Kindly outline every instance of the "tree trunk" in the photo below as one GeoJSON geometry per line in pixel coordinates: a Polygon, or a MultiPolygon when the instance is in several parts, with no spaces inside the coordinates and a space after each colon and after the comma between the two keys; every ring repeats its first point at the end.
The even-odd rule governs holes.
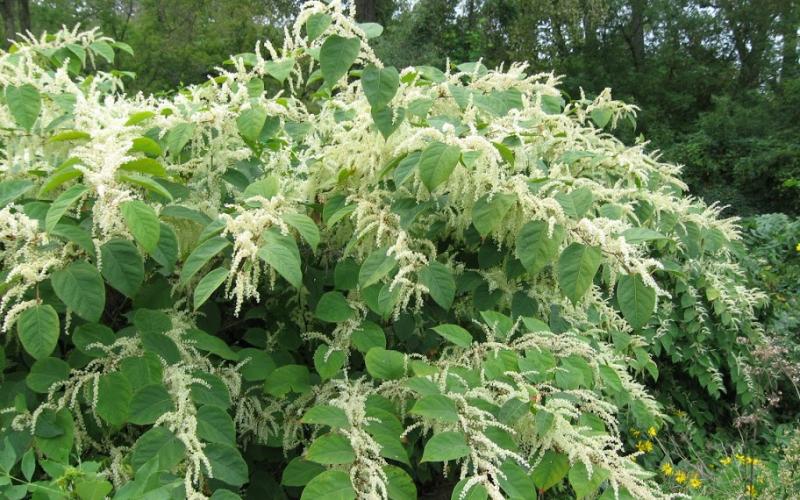
{"type": "Polygon", "coordinates": [[[645,55],[644,28],[644,12],[646,4],[645,0],[631,0],[631,20],[629,30],[628,41],[631,52],[633,65],[637,71],[641,70],[644,63],[645,55]]]}
{"type": "Polygon", "coordinates": [[[29,0],[18,0],[19,28],[19,32],[26,33],[31,31],[30,4],[29,0]]]}
{"type": "Polygon", "coordinates": [[[798,14],[798,8],[793,1],[787,1],[784,6],[784,10],[781,17],[781,33],[783,44],[782,50],[781,73],[781,82],[798,76],[798,25],[800,21],[798,14]]]}
{"type": "Polygon", "coordinates": [[[1,5],[4,24],[4,34],[3,47],[8,47],[10,43],[9,41],[15,37],[17,31],[16,26],[16,18],[14,6],[14,0],[3,0],[1,5]]]}
{"type": "Polygon", "coordinates": [[[356,8],[356,18],[358,22],[377,22],[376,0],[355,0],[356,8]]]}

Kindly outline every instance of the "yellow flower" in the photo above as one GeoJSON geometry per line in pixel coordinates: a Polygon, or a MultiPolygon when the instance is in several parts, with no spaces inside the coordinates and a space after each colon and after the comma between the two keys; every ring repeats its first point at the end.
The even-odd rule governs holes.
{"type": "Polygon", "coordinates": [[[699,488],[702,484],[702,482],[697,474],[694,474],[691,479],[689,483],[690,487],[694,489],[695,489],[699,488]]]}
{"type": "Polygon", "coordinates": [[[735,456],[736,460],[741,463],[743,463],[745,459],[744,455],[737,453],[735,456]]]}
{"type": "Polygon", "coordinates": [[[746,487],[746,491],[747,495],[753,497],[757,494],[757,490],[756,489],[752,484],[748,484],[746,487]]]}
{"type": "Polygon", "coordinates": [[[673,473],[673,468],[671,464],[669,463],[665,463],[661,466],[661,470],[665,476],[671,476],[673,473]]]}
{"type": "Polygon", "coordinates": [[[655,437],[657,434],[657,429],[653,426],[652,426],[648,428],[647,432],[650,437],[655,437]]]}
{"type": "Polygon", "coordinates": [[[733,460],[729,457],[727,456],[725,457],[720,459],[720,463],[723,465],[729,465],[732,461],[733,460]]]}
{"type": "Polygon", "coordinates": [[[800,252],[800,242],[798,243],[797,244],[795,248],[797,252],[800,252]]]}
{"type": "Polygon", "coordinates": [[[676,473],[675,477],[675,481],[679,484],[683,484],[687,480],[687,476],[685,472],[681,471],[680,471],[676,473]]]}
{"type": "Polygon", "coordinates": [[[636,446],[639,451],[646,453],[653,451],[654,447],[652,442],[648,440],[641,440],[637,442],[636,446]]]}
{"type": "Polygon", "coordinates": [[[637,438],[641,435],[640,431],[635,429],[631,429],[631,432],[634,437],[637,438]]]}

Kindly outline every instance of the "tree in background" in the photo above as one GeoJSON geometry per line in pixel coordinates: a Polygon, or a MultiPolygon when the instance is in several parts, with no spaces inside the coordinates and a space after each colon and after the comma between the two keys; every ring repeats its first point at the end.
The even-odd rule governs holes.
{"type": "MultiPolygon", "coordinates": [[[[2,8],[3,26],[6,39],[15,38],[17,33],[23,33],[31,29],[31,25],[30,4],[29,0],[2,0],[2,4],[0,4],[0,8],[2,8]]],[[[4,42],[4,47],[8,46],[8,42],[4,42]]]]}

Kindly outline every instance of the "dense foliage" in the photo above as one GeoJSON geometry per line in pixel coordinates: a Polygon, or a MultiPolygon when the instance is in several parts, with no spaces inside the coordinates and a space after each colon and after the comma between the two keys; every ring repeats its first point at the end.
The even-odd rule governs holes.
{"type": "Polygon", "coordinates": [[[188,497],[415,498],[418,489],[443,488],[455,498],[536,498],[538,494],[662,499],[671,494],[653,479],[652,446],[628,429],[641,429],[653,438],[670,420],[675,406],[701,423],[732,418],[732,406],[764,404],[770,389],[754,376],[755,356],[766,341],[758,316],[766,295],[753,289],[738,261],[737,221],[719,217],[719,209],[686,196],[679,168],[618,139],[609,131],[635,120],[636,108],[611,99],[610,92],[564,102],[557,77],[516,64],[492,71],[478,61],[453,68],[383,66],[369,45],[381,26],[356,23],[339,1],[306,3],[279,48],[268,43],[236,56],[213,79],[165,97],[123,94],[121,73],[88,70],[131,48],[94,32],[66,31],[19,43],[0,55],[3,158],[0,206],[3,354],[0,487],[7,497],[80,498],[188,497]],[[666,380],[655,400],[645,383],[666,380]]]}

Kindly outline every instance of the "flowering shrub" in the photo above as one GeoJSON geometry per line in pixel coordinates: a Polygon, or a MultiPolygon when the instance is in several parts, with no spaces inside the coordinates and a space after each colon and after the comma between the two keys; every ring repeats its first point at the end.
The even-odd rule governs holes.
{"type": "Polygon", "coordinates": [[[662,408],[643,385],[666,371],[678,405],[682,391],[702,391],[705,399],[726,393],[746,404],[759,391],[748,375],[749,353],[763,335],[754,313],[765,296],[748,288],[730,246],[738,238],[736,221],[718,218],[719,210],[684,196],[678,169],[606,132],[636,115],[634,107],[612,100],[609,92],[565,104],[552,74],[527,75],[525,64],[491,71],[478,62],[447,69],[384,67],[368,46],[381,27],[356,24],[338,1],[307,3],[280,48],[267,45],[234,57],[206,84],[181,90],[169,98],[122,94],[122,73],[84,73],[98,57],[110,61],[124,46],[94,33],[63,32],[15,46],[0,56],[3,140],[0,228],[2,271],[2,328],[6,336],[0,488],[6,496],[235,498],[242,491],[251,497],[415,499],[418,485],[446,483],[454,498],[533,498],[549,489],[584,496],[655,498],[670,497],[635,459],[647,450],[629,452],[622,430],[634,426],[656,432],[663,424],[662,408]]]}

